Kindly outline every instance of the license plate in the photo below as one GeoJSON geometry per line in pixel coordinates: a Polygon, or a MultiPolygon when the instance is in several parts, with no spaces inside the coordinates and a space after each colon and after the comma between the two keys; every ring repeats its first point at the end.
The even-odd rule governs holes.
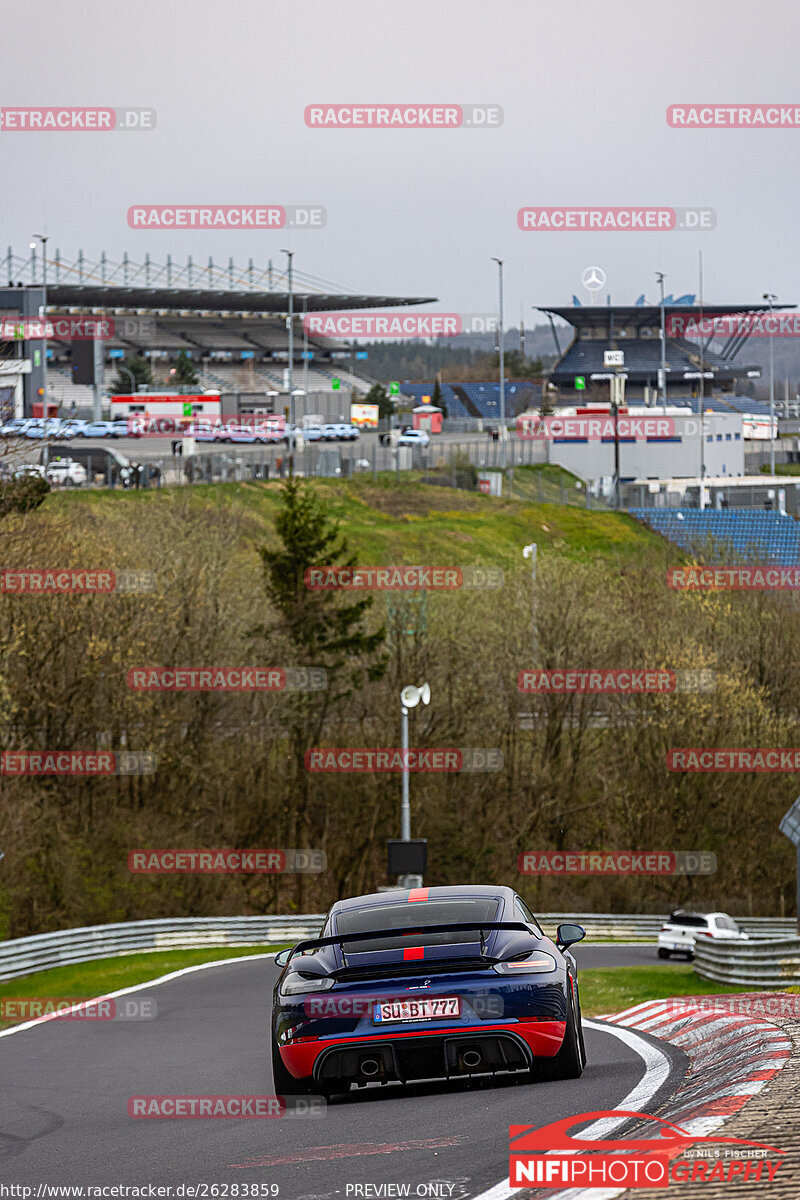
{"type": "Polygon", "coordinates": [[[395,1000],[376,1003],[373,1010],[373,1022],[378,1023],[405,1021],[411,1022],[420,1021],[430,1021],[460,1016],[461,1002],[459,997],[432,997],[407,1000],[395,1000]]]}

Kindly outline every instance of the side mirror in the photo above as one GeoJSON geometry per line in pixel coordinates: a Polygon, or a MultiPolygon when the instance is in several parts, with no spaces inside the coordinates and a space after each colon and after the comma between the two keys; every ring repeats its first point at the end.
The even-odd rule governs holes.
{"type": "Polygon", "coordinates": [[[585,938],[586,934],[584,928],[577,924],[569,923],[563,923],[558,926],[556,939],[558,944],[561,948],[565,949],[585,938]]]}
{"type": "Polygon", "coordinates": [[[282,969],[288,964],[289,958],[292,952],[292,948],[287,948],[280,951],[275,955],[275,964],[282,969]]]}

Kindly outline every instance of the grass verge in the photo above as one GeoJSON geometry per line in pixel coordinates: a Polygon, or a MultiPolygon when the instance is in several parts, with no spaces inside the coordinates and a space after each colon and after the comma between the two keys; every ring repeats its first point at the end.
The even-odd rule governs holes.
{"type": "Polygon", "coordinates": [[[719,995],[754,991],[753,987],[719,984],[702,979],[689,964],[666,964],[603,969],[580,969],[581,1012],[588,1017],[599,1014],[617,1012],[646,1001],[690,995],[719,995]]]}
{"type": "MultiPolygon", "coordinates": [[[[59,997],[77,1000],[100,996],[153,979],[195,964],[275,951],[283,947],[275,945],[216,947],[187,950],[170,950],[141,953],[101,959],[54,968],[0,983],[0,1006],[4,1000],[22,997],[40,999],[59,997]]],[[[19,1020],[0,1020],[0,1030],[21,1022],[19,1020]]],[[[0,1019],[4,1015],[0,1007],[0,1019]]]]}
{"type": "MultiPolygon", "coordinates": [[[[97,997],[156,978],[195,964],[276,951],[281,947],[274,945],[158,951],[97,960],[38,972],[23,978],[0,983],[0,1001],[22,997],[39,999],[68,997],[75,1000],[97,997]]],[[[689,995],[717,995],[752,991],[752,988],[718,984],[701,979],[689,964],[661,964],[623,968],[581,969],[580,975],[582,1013],[587,1017],[620,1011],[644,1001],[689,995]]],[[[20,1022],[0,1020],[0,1030],[20,1022]]]]}

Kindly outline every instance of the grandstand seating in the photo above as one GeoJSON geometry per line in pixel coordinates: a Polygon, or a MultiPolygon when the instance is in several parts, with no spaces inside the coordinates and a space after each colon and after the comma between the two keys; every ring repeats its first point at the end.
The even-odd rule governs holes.
{"type": "MultiPolygon", "coordinates": [[[[477,417],[484,419],[498,419],[500,414],[499,401],[499,383],[495,382],[483,383],[441,384],[441,393],[450,417],[460,418],[477,417]],[[474,411],[469,411],[457,392],[463,392],[474,411]]],[[[505,387],[506,415],[510,420],[518,408],[524,408],[531,404],[538,404],[541,397],[541,385],[523,382],[507,383],[505,387]]],[[[401,393],[414,399],[417,403],[421,403],[423,396],[432,396],[434,384],[401,384],[401,393]]]]}
{"type": "Polygon", "coordinates": [[[753,509],[657,509],[631,508],[630,514],[686,551],[701,553],[705,561],[727,561],[731,559],[788,565],[800,564],[800,525],[793,517],[776,512],[753,509]]]}

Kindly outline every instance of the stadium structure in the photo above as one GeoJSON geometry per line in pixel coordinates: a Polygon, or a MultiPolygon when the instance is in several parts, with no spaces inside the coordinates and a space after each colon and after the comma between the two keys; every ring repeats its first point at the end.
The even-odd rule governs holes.
{"type": "MultiPolygon", "coordinates": [[[[540,408],[545,389],[549,405],[560,406],[609,402],[609,379],[615,372],[603,364],[606,350],[623,351],[624,357],[625,398],[634,404],[662,404],[661,304],[645,305],[643,296],[633,305],[581,305],[576,296],[569,306],[536,306],[535,311],[545,314],[550,324],[557,360],[554,366],[544,372],[544,382],[505,382],[505,411],[510,420],[523,411],[540,408]],[[562,341],[566,330],[554,318],[571,326],[568,345],[562,341]]],[[[694,294],[677,298],[667,297],[664,304],[666,384],[667,403],[699,413],[701,403],[705,412],[739,413],[753,421],[753,431],[746,425],[746,436],[767,436],[767,426],[756,432],[754,424],[768,421],[768,407],[747,394],[749,383],[762,375],[760,366],[738,359],[750,335],[745,331],[699,341],[692,338],[669,336],[676,316],[698,320],[709,315],[735,317],[767,312],[768,305],[697,304],[694,294]]],[[[441,396],[450,416],[498,420],[500,415],[499,382],[440,384],[441,396]]],[[[419,404],[432,396],[432,383],[401,384],[401,392],[419,404]]],[[[794,305],[774,306],[784,310],[794,305]]]]}
{"type": "MultiPolygon", "coordinates": [[[[540,307],[550,323],[558,361],[548,374],[554,397],[562,403],[590,403],[609,399],[608,379],[616,372],[603,364],[606,350],[624,352],[625,399],[646,405],[662,403],[661,373],[662,361],[662,305],[645,305],[642,298],[633,306],[599,305],[583,306],[574,297],[572,306],[540,307]],[[562,348],[554,316],[572,326],[573,337],[566,349],[562,348]]],[[[693,318],[697,322],[711,314],[733,318],[767,311],[768,305],[696,304],[694,296],[686,296],[675,302],[664,300],[664,353],[667,401],[698,410],[702,399],[704,410],[764,414],[765,406],[746,395],[747,382],[761,377],[761,367],[737,360],[749,337],[747,332],[732,334],[721,340],[713,336],[702,341],[669,335],[677,317],[693,318]]]]}
{"type": "MultiPolygon", "coordinates": [[[[328,281],[294,270],[290,296],[288,275],[269,264],[264,268],[236,266],[231,258],[226,266],[173,263],[170,255],[160,264],[146,255],[141,263],[126,256],[114,263],[104,253],[94,262],[80,254],[75,261],[65,261],[57,250],[53,258],[17,257],[10,247],[4,260],[8,287],[0,287],[0,318],[74,317],[105,317],[109,332],[88,345],[95,347],[86,363],[86,337],[70,338],[71,324],[65,320],[56,325],[67,333],[47,339],[47,400],[61,411],[94,409],[124,356],[140,355],[150,363],[158,391],[168,384],[169,369],[182,350],[193,363],[201,390],[233,398],[241,412],[257,403],[262,411],[282,411],[288,392],[290,299],[295,316],[292,327],[292,392],[312,397],[318,409],[327,393],[332,412],[353,389],[365,393],[374,382],[359,364],[367,356],[352,343],[306,335],[303,325],[304,312],[401,307],[433,302],[435,298],[361,294],[333,287],[328,281]]],[[[31,415],[44,383],[44,340],[0,341],[0,407],[5,415],[31,415]]]]}

